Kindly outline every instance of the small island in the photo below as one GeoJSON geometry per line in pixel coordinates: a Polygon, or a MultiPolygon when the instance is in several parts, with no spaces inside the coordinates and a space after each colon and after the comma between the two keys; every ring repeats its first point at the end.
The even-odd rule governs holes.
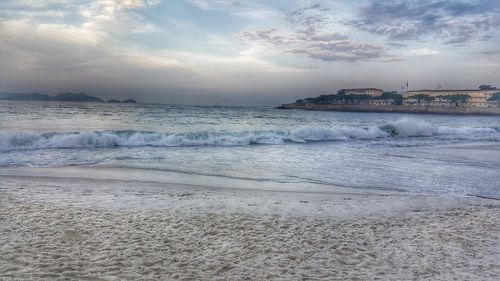
{"type": "Polygon", "coordinates": [[[127,100],[123,100],[122,103],[137,103],[135,100],[131,99],[125,99],[127,100]]]}
{"type": "Polygon", "coordinates": [[[478,89],[466,90],[443,90],[439,89],[433,90],[407,90],[401,93],[394,91],[386,92],[380,89],[374,88],[365,88],[345,89],[339,90],[336,94],[324,95],[297,100],[293,103],[286,104],[276,107],[278,109],[297,109],[331,111],[374,112],[413,113],[461,114],[473,114],[500,115],[500,90],[490,85],[481,85],[478,89]]]}
{"type": "Polygon", "coordinates": [[[136,103],[138,102],[132,99],[128,99],[121,101],[113,99],[106,101],[108,103],[136,103]]]}

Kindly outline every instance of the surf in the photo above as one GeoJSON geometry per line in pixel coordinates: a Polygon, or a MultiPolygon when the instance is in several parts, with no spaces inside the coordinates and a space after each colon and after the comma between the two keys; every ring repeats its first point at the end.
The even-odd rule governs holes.
{"type": "Polygon", "coordinates": [[[105,148],[150,146],[155,147],[208,146],[273,145],[291,143],[299,143],[331,141],[371,140],[394,138],[430,137],[444,135],[473,137],[478,136],[498,135],[500,128],[490,127],[452,127],[434,126],[424,121],[404,118],[400,120],[388,123],[380,126],[328,128],[318,127],[303,127],[288,131],[271,130],[253,131],[208,131],[179,133],[125,130],[119,131],[88,131],[40,133],[32,132],[11,132],[0,133],[0,151],[8,151],[38,149],[105,148]]]}

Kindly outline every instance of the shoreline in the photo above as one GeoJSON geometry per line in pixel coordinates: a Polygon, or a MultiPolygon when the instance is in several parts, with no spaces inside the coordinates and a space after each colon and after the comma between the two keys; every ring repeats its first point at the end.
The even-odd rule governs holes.
{"type": "Polygon", "coordinates": [[[184,181],[183,175],[158,173],[156,178],[163,177],[163,181],[154,182],[156,173],[149,173],[150,181],[139,180],[144,174],[128,169],[124,170],[82,167],[76,169],[48,168],[0,169],[0,196],[6,200],[21,200],[25,202],[49,204],[64,207],[75,207],[105,210],[166,211],[191,215],[197,215],[209,213],[220,215],[234,214],[256,216],[309,217],[318,217],[342,219],[353,219],[361,217],[373,217],[388,216],[416,210],[447,210],[463,206],[475,205],[483,200],[474,195],[462,196],[447,194],[413,194],[403,191],[378,189],[328,186],[300,183],[296,184],[274,183],[270,184],[246,181],[240,182],[232,180],[226,183],[222,181],[211,182],[209,177],[192,178],[193,182],[205,182],[207,185],[197,185],[184,181]],[[82,178],[81,175],[92,175],[92,178],[82,178]]]}
{"type": "MultiPolygon", "coordinates": [[[[393,189],[358,188],[300,183],[263,182],[151,170],[114,168],[103,165],[42,168],[28,167],[0,169],[0,265],[0,280],[212,280],[499,280],[500,274],[500,201],[488,198],[443,194],[424,195],[398,191],[405,187],[394,183],[393,189]]],[[[439,148],[439,152],[459,158],[465,153],[468,159],[481,159],[498,151],[499,145],[475,145],[439,148]]]]}
{"type": "Polygon", "coordinates": [[[309,104],[304,105],[300,104],[291,103],[289,104],[284,104],[274,108],[277,109],[296,109],[316,111],[329,111],[352,112],[363,112],[386,113],[397,113],[420,114],[437,114],[448,115],[495,116],[500,115],[500,108],[498,107],[438,107],[393,105],[355,105],[309,104]]]}

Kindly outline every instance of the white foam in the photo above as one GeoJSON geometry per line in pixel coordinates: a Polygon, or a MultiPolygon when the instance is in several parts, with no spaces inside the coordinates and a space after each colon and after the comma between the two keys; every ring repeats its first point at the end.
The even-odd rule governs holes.
{"type": "Polygon", "coordinates": [[[195,132],[178,134],[170,133],[131,131],[94,131],[39,133],[24,132],[18,133],[0,133],[0,151],[6,151],[32,149],[95,148],[123,146],[127,147],[144,146],[173,147],[178,146],[222,146],[264,144],[282,144],[286,142],[333,141],[364,140],[372,140],[394,136],[399,138],[418,137],[430,137],[438,135],[465,135],[469,137],[499,134],[498,129],[493,128],[451,127],[435,127],[425,121],[405,118],[387,124],[379,128],[375,126],[368,128],[353,127],[337,128],[304,127],[290,132],[286,131],[255,131],[233,132],[195,132]]]}
{"type": "Polygon", "coordinates": [[[437,134],[437,129],[428,123],[424,121],[414,119],[404,118],[394,122],[390,122],[388,125],[394,128],[395,134],[399,137],[413,137],[432,136],[437,134]]]}
{"type": "Polygon", "coordinates": [[[381,130],[377,127],[370,127],[369,129],[357,128],[340,128],[336,129],[318,128],[309,128],[305,127],[292,132],[293,139],[296,139],[304,141],[314,141],[337,140],[362,139],[373,139],[386,137],[390,136],[388,133],[381,130]]]}

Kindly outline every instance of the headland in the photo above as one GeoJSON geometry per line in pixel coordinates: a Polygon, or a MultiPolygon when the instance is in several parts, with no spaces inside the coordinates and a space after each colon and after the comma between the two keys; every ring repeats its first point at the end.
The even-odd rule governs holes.
{"type": "Polygon", "coordinates": [[[286,104],[276,107],[278,109],[297,109],[327,111],[377,112],[398,113],[450,114],[477,115],[500,115],[500,89],[489,85],[481,85],[478,89],[466,90],[407,90],[400,94],[396,91],[386,92],[380,89],[374,88],[343,89],[332,95],[322,95],[312,98],[299,99],[293,103],[286,104]]]}

